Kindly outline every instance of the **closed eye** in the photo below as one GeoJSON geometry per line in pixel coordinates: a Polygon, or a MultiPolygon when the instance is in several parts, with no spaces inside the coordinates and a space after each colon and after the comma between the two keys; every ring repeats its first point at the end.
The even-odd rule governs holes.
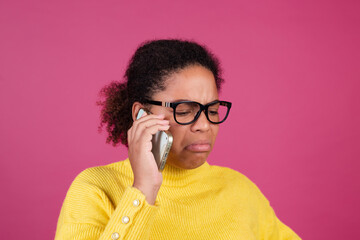
{"type": "Polygon", "coordinates": [[[219,114],[218,111],[214,110],[211,110],[207,112],[211,115],[218,115],[219,114]]]}
{"type": "Polygon", "coordinates": [[[190,114],[192,112],[188,111],[185,111],[187,112],[175,112],[177,116],[186,116],[190,114]]]}

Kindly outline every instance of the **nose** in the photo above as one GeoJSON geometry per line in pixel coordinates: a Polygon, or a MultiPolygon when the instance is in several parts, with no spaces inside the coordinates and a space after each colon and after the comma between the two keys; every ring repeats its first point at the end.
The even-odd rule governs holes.
{"type": "Polygon", "coordinates": [[[207,118],[205,114],[205,111],[201,111],[200,115],[197,120],[193,123],[191,127],[192,131],[200,131],[204,132],[209,130],[210,126],[210,123],[207,118]]]}

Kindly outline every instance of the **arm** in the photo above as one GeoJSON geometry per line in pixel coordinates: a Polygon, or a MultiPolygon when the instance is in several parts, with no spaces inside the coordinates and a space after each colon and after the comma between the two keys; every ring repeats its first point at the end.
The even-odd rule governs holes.
{"type": "Polygon", "coordinates": [[[275,240],[301,240],[301,238],[291,229],[279,220],[276,215],[273,209],[270,205],[268,201],[266,200],[264,204],[264,208],[263,210],[265,214],[263,223],[265,227],[264,238],[264,239],[275,240]]]}
{"type": "Polygon", "coordinates": [[[169,121],[163,120],[164,116],[148,115],[145,113],[141,119],[134,121],[133,126],[128,130],[129,158],[134,178],[133,181],[133,187],[127,186],[119,190],[119,181],[113,182],[114,188],[108,185],[109,180],[106,173],[100,174],[90,174],[92,170],[85,171],[77,177],[70,188],[62,208],[57,228],[56,239],[148,239],[149,237],[154,216],[157,211],[156,197],[162,182],[162,175],[158,170],[154,157],[151,152],[152,145],[151,144],[152,135],[161,130],[167,130],[169,127],[169,121]],[[98,187],[106,181],[106,191],[103,191],[104,187],[98,187]],[[114,202],[113,196],[118,196],[117,202],[114,202]]]}
{"type": "Polygon", "coordinates": [[[110,197],[102,190],[92,182],[85,178],[86,174],[82,173],[73,182],[68,192],[61,211],[57,227],[56,238],[60,240],[73,239],[77,240],[84,239],[90,240],[95,239],[149,239],[150,232],[154,217],[158,210],[157,204],[151,205],[147,202],[143,193],[134,187],[129,186],[122,189],[121,196],[117,199],[121,199],[116,204],[112,202],[110,197]]]}
{"type": "Polygon", "coordinates": [[[258,212],[258,215],[260,227],[260,239],[269,240],[301,240],[301,238],[293,231],[279,220],[269,202],[257,187],[257,186],[253,185],[252,191],[255,198],[254,203],[256,203],[256,208],[258,212]]]}

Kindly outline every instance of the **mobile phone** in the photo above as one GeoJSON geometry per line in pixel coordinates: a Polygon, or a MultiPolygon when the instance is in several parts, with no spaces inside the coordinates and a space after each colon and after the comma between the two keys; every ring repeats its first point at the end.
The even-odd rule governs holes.
{"type": "MultiPolygon", "coordinates": [[[[172,145],[173,139],[172,134],[168,131],[158,131],[157,133],[153,135],[152,140],[152,152],[153,154],[158,167],[159,171],[162,171],[164,169],[167,157],[172,145]]],[[[143,115],[145,111],[144,109],[140,109],[137,115],[137,119],[138,119],[143,115]]]]}

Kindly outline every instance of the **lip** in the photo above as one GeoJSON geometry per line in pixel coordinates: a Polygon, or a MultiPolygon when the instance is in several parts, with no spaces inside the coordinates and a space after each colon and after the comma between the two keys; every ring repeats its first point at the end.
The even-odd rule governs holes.
{"type": "Polygon", "coordinates": [[[207,152],[211,150],[211,145],[209,141],[205,140],[201,140],[199,141],[193,142],[193,143],[187,146],[186,145],[186,150],[188,150],[194,152],[207,152]]]}

